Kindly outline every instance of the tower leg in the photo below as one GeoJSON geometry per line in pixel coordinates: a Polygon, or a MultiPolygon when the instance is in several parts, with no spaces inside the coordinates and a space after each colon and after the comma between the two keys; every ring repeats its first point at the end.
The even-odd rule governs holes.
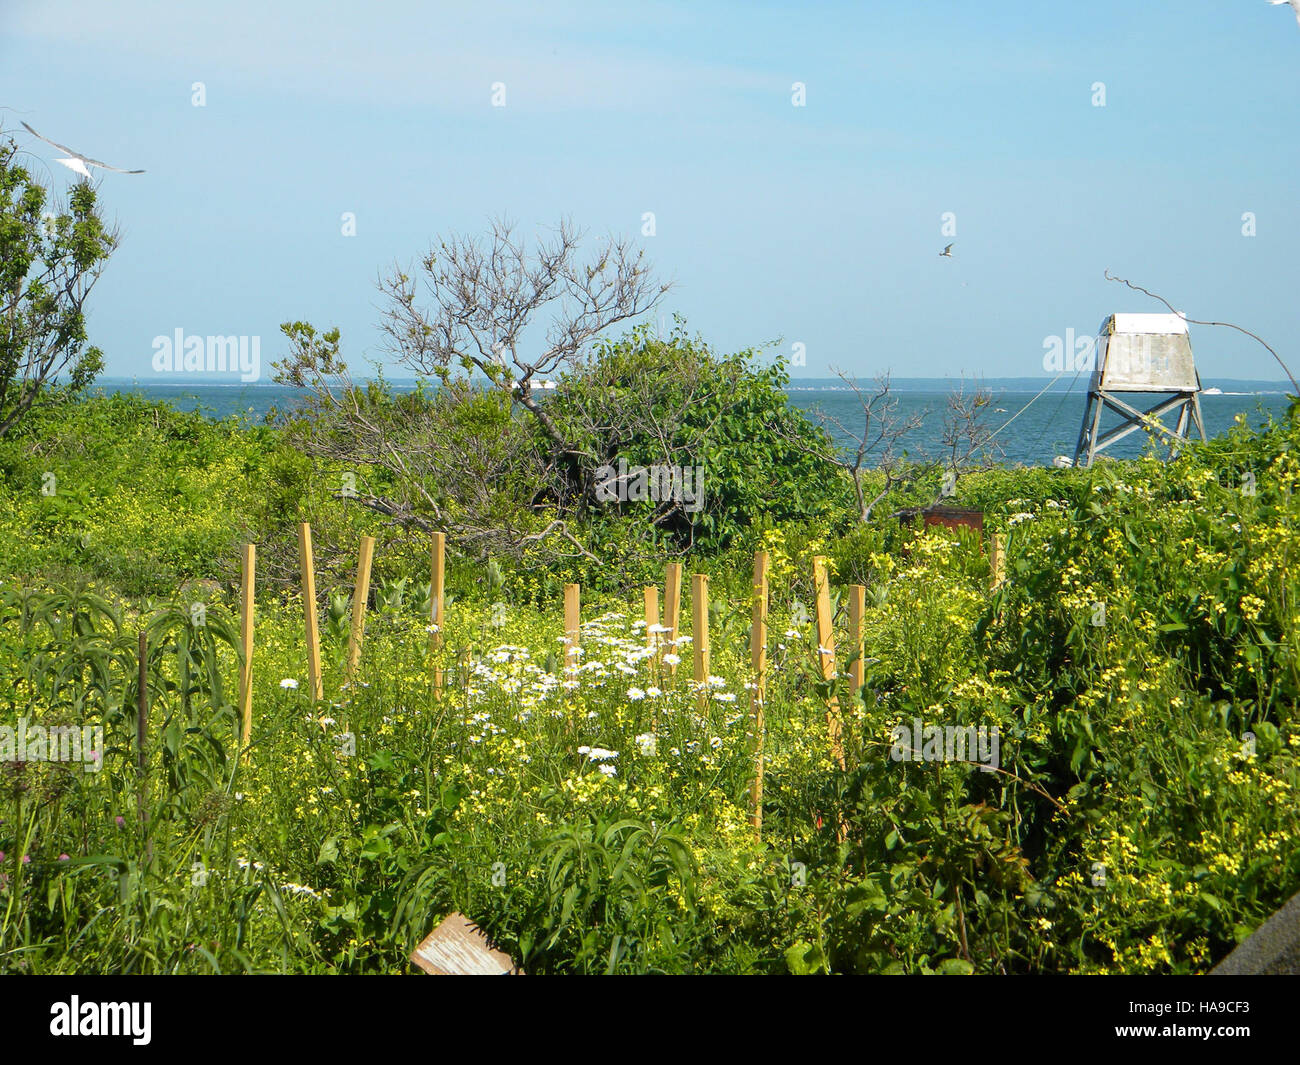
{"type": "Polygon", "coordinates": [[[1094,459],[1100,422],[1104,407],[1100,394],[1090,389],[1074,460],[1075,465],[1080,466],[1080,454],[1084,455],[1083,467],[1090,467],[1094,459]]]}
{"type": "Polygon", "coordinates": [[[1201,409],[1199,402],[1199,395],[1194,394],[1191,399],[1192,420],[1203,442],[1207,439],[1204,427],[1201,409]]]}

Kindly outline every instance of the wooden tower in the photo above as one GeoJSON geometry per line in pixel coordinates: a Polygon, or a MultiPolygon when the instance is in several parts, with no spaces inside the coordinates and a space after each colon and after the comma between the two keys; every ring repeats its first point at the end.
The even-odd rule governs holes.
{"type": "Polygon", "coordinates": [[[1194,364],[1186,321],[1177,314],[1119,313],[1110,315],[1103,323],[1097,339],[1097,356],[1074,458],[1075,466],[1090,466],[1098,453],[1139,428],[1171,438],[1176,453],[1179,441],[1187,441],[1189,428],[1194,426],[1203,441],[1205,434],[1199,401],[1200,379],[1194,364]],[[1141,411],[1126,400],[1136,393],[1159,396],[1153,405],[1141,411]],[[1106,407],[1120,415],[1120,423],[1102,433],[1100,420],[1106,407]],[[1172,431],[1157,420],[1177,410],[1177,425],[1172,431]]]}

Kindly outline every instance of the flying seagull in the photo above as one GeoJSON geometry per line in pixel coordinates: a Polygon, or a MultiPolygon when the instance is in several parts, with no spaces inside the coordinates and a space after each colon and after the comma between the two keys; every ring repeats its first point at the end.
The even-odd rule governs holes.
{"type": "Polygon", "coordinates": [[[1269,0],[1269,3],[1275,6],[1287,4],[1295,11],[1298,23],[1300,23],[1300,0],[1269,0]]]}
{"type": "MultiPolygon", "coordinates": [[[[940,257],[952,257],[951,251],[952,253],[953,244],[949,243],[941,253],[939,253],[940,257]]],[[[1300,0],[1296,1],[1300,3],[1300,0]]]]}
{"type": "Polygon", "coordinates": [[[144,173],[144,170],[124,170],[85,156],[40,134],[23,120],[22,125],[30,133],[40,139],[66,153],[71,158],[62,158],[54,160],[89,180],[93,177],[88,167],[93,166],[124,174],[135,174],[144,173]]]}

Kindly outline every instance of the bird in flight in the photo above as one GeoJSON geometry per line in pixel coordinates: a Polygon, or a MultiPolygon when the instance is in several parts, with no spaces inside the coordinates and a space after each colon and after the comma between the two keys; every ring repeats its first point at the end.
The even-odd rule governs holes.
{"type": "Polygon", "coordinates": [[[1288,4],[1296,14],[1297,22],[1300,23],[1300,0],[1268,0],[1271,5],[1278,6],[1284,4],[1288,4]]]}
{"type": "Polygon", "coordinates": [[[22,125],[30,133],[40,139],[66,153],[69,157],[54,160],[89,180],[93,177],[88,167],[92,166],[124,174],[135,174],[144,173],[144,170],[124,170],[90,158],[83,155],[66,146],[53,141],[40,134],[23,120],[22,125]]]}
{"type": "MultiPolygon", "coordinates": [[[[952,252],[953,244],[949,243],[941,253],[939,253],[940,257],[952,257],[952,252]]],[[[1296,1],[1300,3],[1300,0],[1296,1]]]]}

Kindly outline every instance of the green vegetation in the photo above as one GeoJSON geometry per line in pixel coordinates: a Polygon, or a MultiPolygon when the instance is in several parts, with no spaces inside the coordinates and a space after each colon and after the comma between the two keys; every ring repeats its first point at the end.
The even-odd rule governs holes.
{"type": "Polygon", "coordinates": [[[0,131],[0,256],[0,437],[7,435],[34,408],[60,395],[76,394],[90,384],[102,368],[102,351],[88,344],[84,306],[117,242],[117,233],[105,225],[98,208],[96,192],[87,181],[71,189],[66,205],[53,202],[47,189],[14,159],[20,155],[15,142],[0,131]]]}
{"type": "MultiPolygon", "coordinates": [[[[560,513],[575,542],[541,541],[514,554],[452,535],[444,650],[429,654],[427,535],[339,491],[341,473],[355,472],[359,494],[414,501],[385,468],[330,459],[328,417],[279,428],[215,422],[119,395],[40,407],[0,444],[0,724],[101,726],[98,772],[63,762],[0,761],[0,972],[404,972],[417,941],[453,908],[473,917],[530,972],[1203,972],[1296,890],[1300,877],[1298,769],[1300,430],[1295,418],[1191,448],[1177,460],[1104,463],[1093,470],[988,470],[962,475],[956,502],[979,507],[1007,545],[1007,581],[994,590],[981,544],[941,529],[901,528],[890,510],[939,495],[939,470],[858,524],[848,479],[807,457],[818,433],[780,403],[780,376],[744,356],[703,358],[683,337],[650,348],[635,334],[583,368],[547,404],[593,468],[616,454],[638,463],[664,459],[633,433],[611,445],[592,412],[641,388],[730,389],[731,404],[628,412],[624,425],[673,428],[671,455],[707,465],[710,502],[700,515],[652,525],[652,502],[597,509],[544,481],[539,503],[508,480],[479,508],[527,534],[560,513]],[[690,643],[675,674],[646,650],[639,585],[662,582],[663,562],[690,545],[685,568],[711,574],[712,681],[702,707],[690,687],[690,643]],[[831,559],[843,671],[848,582],[868,584],[864,689],[822,684],[809,612],[813,555],[831,559]],[[748,690],[750,575],[755,548],[772,554],[764,834],[757,842],[747,818],[754,757],[748,690]],[[997,726],[1000,763],[894,761],[894,725],[997,726]],[[259,545],[253,739],[241,758],[236,694],[238,550],[247,540],[259,545]],[[325,699],[314,705],[307,690],[294,524],[313,523],[324,639],[325,699]],[[361,672],[344,687],[347,599],[360,534],[379,537],[361,672]],[[560,592],[570,579],[583,584],[582,670],[564,674],[560,592]],[[147,768],[136,769],[137,631],[149,633],[147,768]],[[848,769],[833,764],[824,707],[828,693],[841,704],[848,769]],[[448,671],[444,696],[432,694],[433,665],[448,671]]],[[[353,398],[392,427],[454,414],[485,467],[535,444],[537,429],[490,396],[432,415],[438,396],[394,397],[379,386],[353,398]]],[[[431,473],[425,482],[434,505],[461,521],[464,510],[431,473]]]]}

